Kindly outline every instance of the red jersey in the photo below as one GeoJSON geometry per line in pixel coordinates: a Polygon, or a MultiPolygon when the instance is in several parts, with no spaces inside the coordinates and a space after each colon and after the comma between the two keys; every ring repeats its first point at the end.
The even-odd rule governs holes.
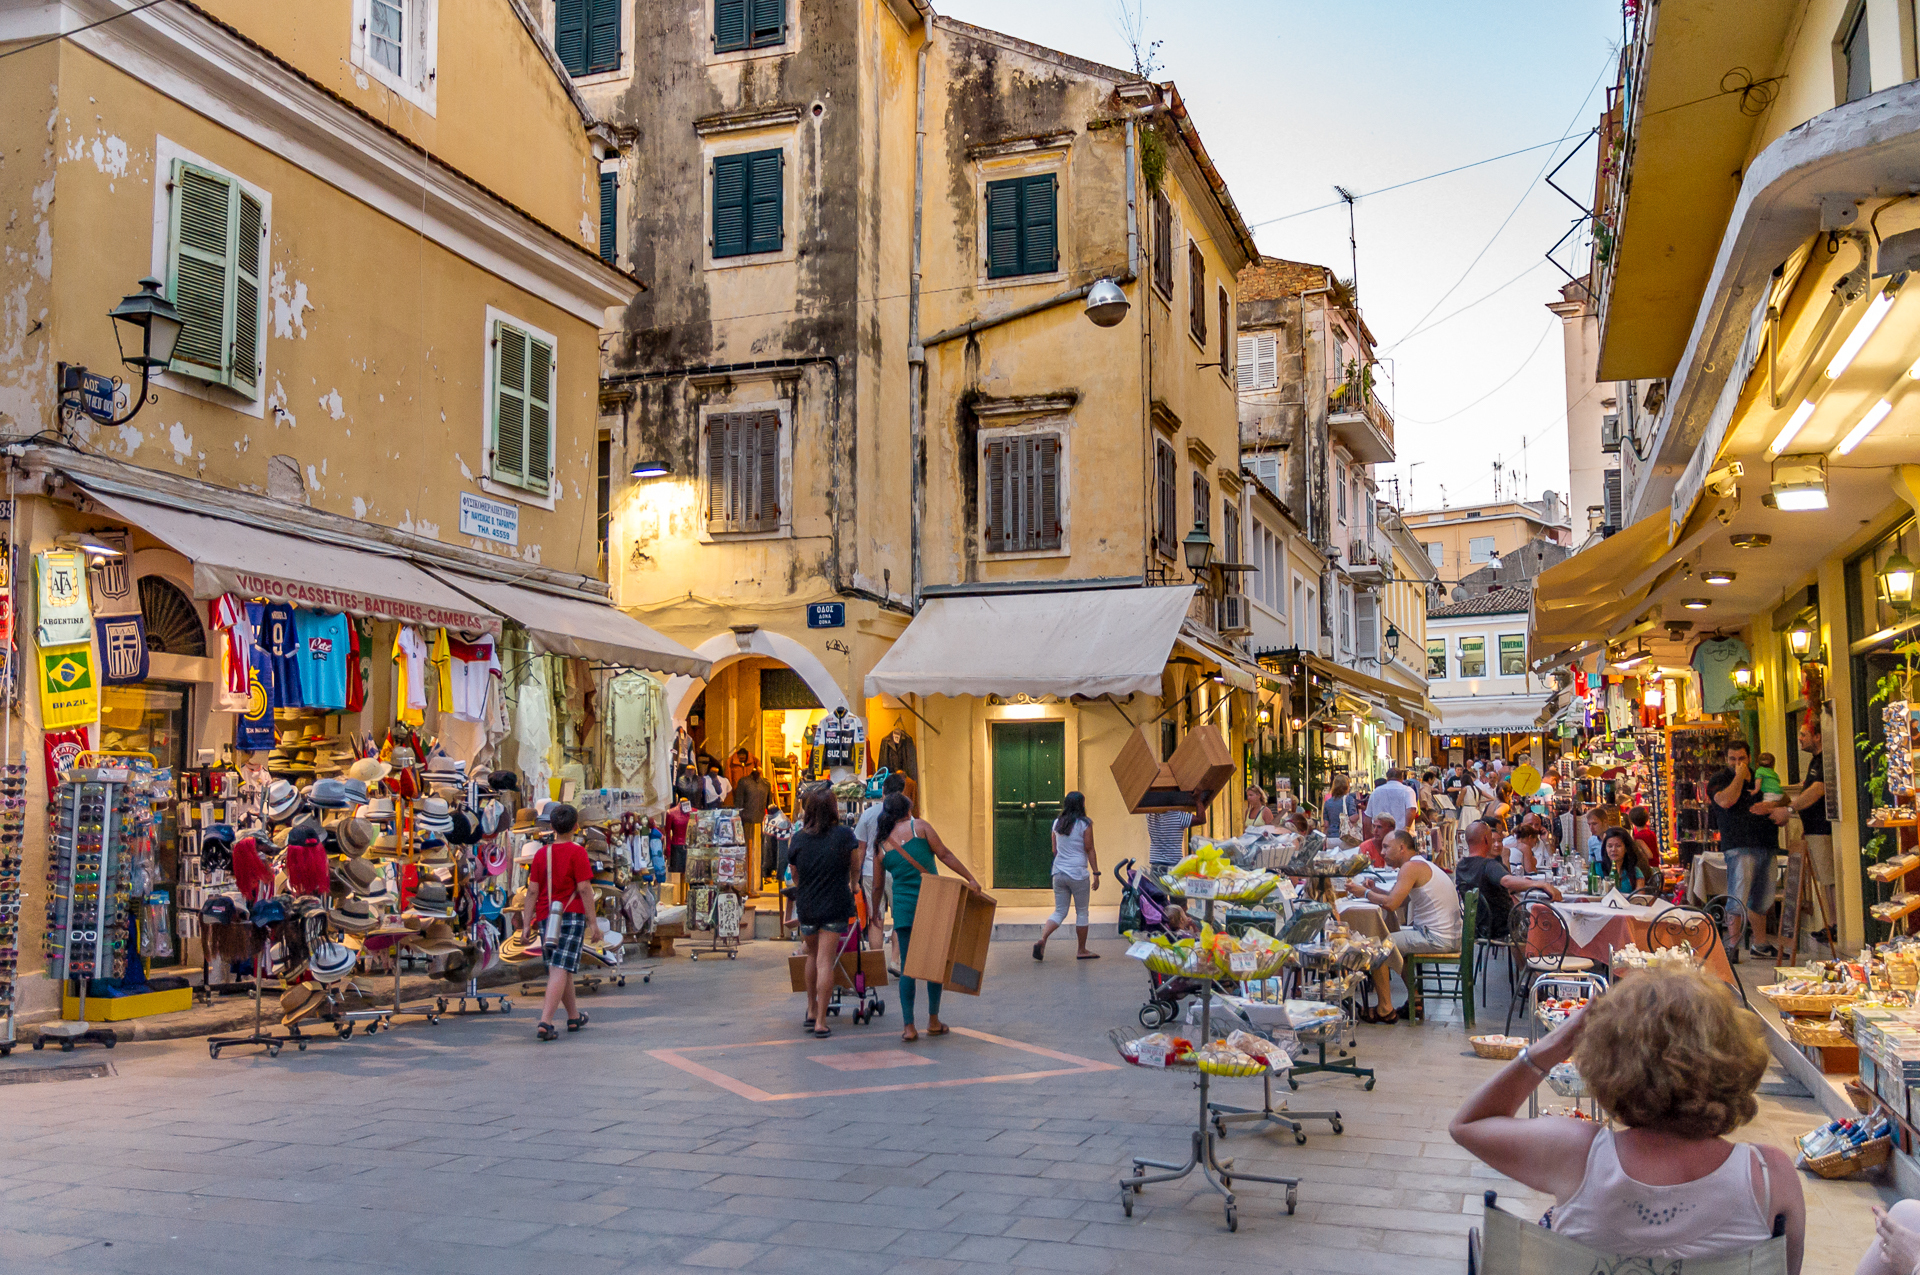
{"type": "Polygon", "coordinates": [[[592,867],[584,847],[577,843],[567,841],[552,843],[539,849],[531,860],[528,882],[536,897],[535,908],[536,921],[547,914],[551,900],[547,893],[547,858],[552,855],[552,898],[563,901],[563,913],[583,914],[588,910],[578,894],[578,885],[592,881],[592,867]]]}

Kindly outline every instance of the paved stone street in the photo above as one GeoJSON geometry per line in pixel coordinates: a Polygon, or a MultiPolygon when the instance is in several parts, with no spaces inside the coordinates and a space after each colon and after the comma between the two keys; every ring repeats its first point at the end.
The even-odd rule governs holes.
{"type": "MultiPolygon", "coordinates": [[[[1285,1135],[1233,1134],[1226,1146],[1242,1171],[1298,1175],[1299,1212],[1286,1216],[1282,1189],[1246,1182],[1239,1191],[1239,1234],[1227,1233],[1218,1197],[1195,1180],[1148,1188],[1126,1220],[1114,1184],[1133,1156],[1182,1157],[1197,1099],[1188,1081],[1117,1065],[1104,1032],[1132,1024],[1146,977],[1107,940],[1100,962],[1074,962],[1065,943],[1036,967],[1022,943],[996,943],[985,998],[948,997],[953,1036],[903,1046],[893,988],[886,1016],[863,1028],[840,1019],[829,1042],[801,1038],[780,944],[751,944],[740,960],[666,961],[652,980],[586,999],[595,1020],[584,1033],[537,1045],[531,1001],[505,1019],[454,1019],[266,1059],[241,1049],[212,1062],[200,1041],[137,1043],[71,1054],[15,1052],[11,1068],[112,1063],[111,1078],[0,1086],[0,1270],[281,1273],[744,1270],[760,1272],[1106,1272],[1172,1260],[1199,1272],[1246,1262],[1300,1272],[1458,1272],[1484,1189],[1525,1215],[1547,1203],[1488,1172],[1449,1142],[1444,1127],[1460,1096],[1495,1066],[1472,1057],[1459,1023],[1361,1029],[1362,1061],[1380,1069],[1374,1093],[1345,1077],[1307,1077],[1293,1105],[1344,1112],[1344,1136],[1315,1124],[1304,1147],[1285,1135]]],[[[1871,1233],[1872,1184],[1806,1182],[1812,1210],[1806,1271],[1849,1273],[1871,1233]]],[[[1810,1100],[1768,1096],[1751,1136],[1781,1143],[1819,1120],[1810,1100]]],[[[1215,1091],[1226,1101],[1257,1100],[1258,1082],[1229,1082],[1215,1091]]]]}

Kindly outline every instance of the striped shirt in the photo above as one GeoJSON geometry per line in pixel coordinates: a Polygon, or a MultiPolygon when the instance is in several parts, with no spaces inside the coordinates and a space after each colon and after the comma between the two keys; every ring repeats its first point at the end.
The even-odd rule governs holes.
{"type": "Polygon", "coordinates": [[[1150,845],[1150,866],[1157,868],[1169,868],[1178,863],[1184,855],[1185,830],[1195,821],[1190,811],[1164,811],[1148,814],[1150,845]]]}

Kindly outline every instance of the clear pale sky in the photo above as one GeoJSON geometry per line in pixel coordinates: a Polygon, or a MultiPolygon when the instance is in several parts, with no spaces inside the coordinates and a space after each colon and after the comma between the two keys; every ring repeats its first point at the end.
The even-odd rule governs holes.
{"type": "MultiPolygon", "coordinates": [[[[1359,194],[1591,128],[1603,106],[1621,30],[1618,0],[1341,0],[1143,0],[1147,35],[1160,41],[1158,79],[1175,79],[1216,164],[1264,253],[1330,265],[1343,277],[1351,272],[1346,209],[1273,220],[1335,199],[1335,183],[1359,194]]],[[[1398,461],[1377,471],[1387,495],[1398,475],[1407,508],[1456,505],[1492,499],[1494,459],[1525,468],[1527,496],[1567,488],[1564,369],[1559,323],[1545,308],[1566,280],[1543,256],[1580,214],[1538,176],[1578,145],[1577,139],[1358,202],[1359,297],[1393,380],[1385,388],[1396,416],[1398,461]],[[1431,330],[1399,344],[1436,303],[1431,330]],[[1447,316],[1523,275],[1456,318],[1447,316]]],[[[1132,66],[1116,0],[933,0],[940,13],[1116,66],[1132,66]]],[[[1590,198],[1595,152],[1590,141],[1557,180],[1576,197],[1590,198]]],[[[1555,254],[1562,263],[1583,271],[1588,247],[1583,233],[1555,254]]]]}

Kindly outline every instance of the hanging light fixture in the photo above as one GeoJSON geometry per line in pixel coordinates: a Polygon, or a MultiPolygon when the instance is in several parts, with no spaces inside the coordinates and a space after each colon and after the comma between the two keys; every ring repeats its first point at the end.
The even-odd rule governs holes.
{"type": "Polygon", "coordinates": [[[1772,464],[1770,489],[1768,494],[1775,508],[1787,512],[1816,511],[1828,508],[1826,462],[1824,455],[1810,453],[1780,456],[1772,464]]]}
{"type": "Polygon", "coordinates": [[[1811,616],[1803,614],[1788,631],[1787,636],[1790,652],[1803,664],[1816,658],[1814,645],[1816,634],[1815,627],[1811,616]]]}
{"type": "Polygon", "coordinates": [[[1687,609],[1699,610],[1708,608],[1711,604],[1710,599],[1702,597],[1691,597],[1682,599],[1682,606],[1687,609]]]}
{"type": "Polygon", "coordinates": [[[1905,555],[1896,551],[1881,568],[1878,574],[1882,595],[1891,605],[1903,612],[1912,606],[1915,575],[1915,566],[1905,555]]]}
{"type": "Polygon", "coordinates": [[[1733,583],[1736,578],[1736,573],[1722,569],[1710,569],[1701,572],[1701,578],[1705,584],[1716,586],[1723,586],[1733,583]]]}
{"type": "Polygon", "coordinates": [[[1750,664],[1743,661],[1734,666],[1732,673],[1732,679],[1735,685],[1742,689],[1749,689],[1754,685],[1755,677],[1754,671],[1750,664]]]}
{"type": "Polygon", "coordinates": [[[636,460],[630,471],[630,476],[637,479],[648,479],[672,475],[673,470],[671,461],[662,456],[644,456],[636,460]]]}

